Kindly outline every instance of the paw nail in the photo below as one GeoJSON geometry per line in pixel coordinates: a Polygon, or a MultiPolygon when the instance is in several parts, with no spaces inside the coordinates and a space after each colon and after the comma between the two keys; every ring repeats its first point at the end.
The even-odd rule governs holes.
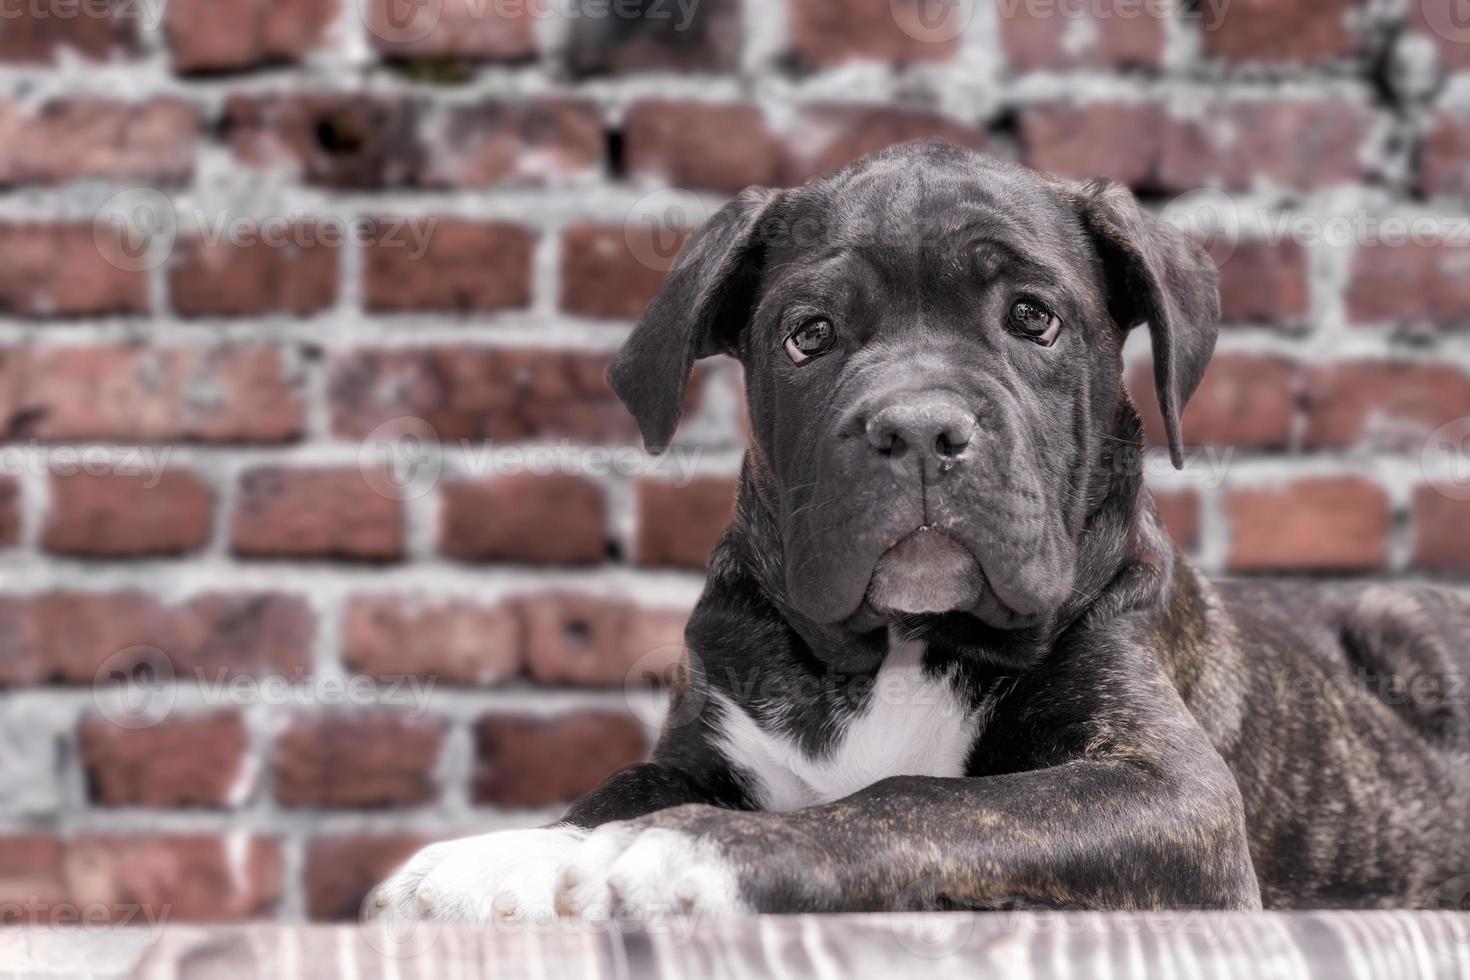
{"type": "Polygon", "coordinates": [[[387,905],[387,900],[381,895],[374,896],[374,906],[379,909],[384,909],[387,905]]]}
{"type": "Polygon", "coordinates": [[[515,900],[511,898],[497,898],[492,904],[493,910],[499,915],[503,917],[512,917],[516,912],[518,907],[515,900]]]}
{"type": "Polygon", "coordinates": [[[434,904],[433,897],[425,891],[420,891],[417,896],[418,904],[421,910],[426,912],[431,910],[434,904]]]}

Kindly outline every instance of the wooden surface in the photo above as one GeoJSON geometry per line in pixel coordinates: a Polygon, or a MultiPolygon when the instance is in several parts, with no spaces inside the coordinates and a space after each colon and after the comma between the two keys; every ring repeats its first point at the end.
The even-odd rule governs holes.
{"type": "Polygon", "coordinates": [[[920,977],[1011,978],[1072,977],[1081,980],[1244,977],[1250,980],[1449,978],[1470,980],[1470,914],[1394,912],[1269,914],[1180,913],[1139,915],[1068,913],[760,917],[697,923],[670,922],[647,932],[570,925],[487,928],[482,931],[423,927],[402,935],[367,926],[169,927],[160,937],[143,933],[95,935],[0,932],[0,977],[115,977],[140,959],[134,975],[148,980],[357,980],[478,980],[526,978],[692,978],[696,980],[755,977],[906,980],[920,977]]]}

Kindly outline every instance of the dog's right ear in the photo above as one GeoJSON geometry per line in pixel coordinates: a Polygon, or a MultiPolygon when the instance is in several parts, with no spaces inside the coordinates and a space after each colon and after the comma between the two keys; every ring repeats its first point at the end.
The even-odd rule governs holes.
{"type": "Polygon", "coordinates": [[[770,207],[780,196],[780,191],[752,187],[719,210],[690,237],[673,266],[660,293],[653,300],[608,370],[608,381],[635,418],[649,452],[661,452],[668,446],[682,411],[687,382],[696,359],[732,350],[752,311],[763,242],[756,232],[770,207]]]}

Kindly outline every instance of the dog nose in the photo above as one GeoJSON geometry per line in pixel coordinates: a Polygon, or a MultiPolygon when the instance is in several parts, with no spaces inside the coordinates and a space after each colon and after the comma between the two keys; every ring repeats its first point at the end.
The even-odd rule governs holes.
{"type": "Polygon", "coordinates": [[[886,456],[898,455],[911,448],[921,455],[950,460],[960,455],[973,437],[976,426],[974,416],[952,400],[930,396],[918,396],[911,399],[885,407],[870,418],[866,426],[867,441],[878,454],[886,456]]]}

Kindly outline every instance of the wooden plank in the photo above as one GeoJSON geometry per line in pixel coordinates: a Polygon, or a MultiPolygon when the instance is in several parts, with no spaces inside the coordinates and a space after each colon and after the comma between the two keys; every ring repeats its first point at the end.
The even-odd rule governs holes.
{"type": "Polygon", "coordinates": [[[696,922],[680,919],[637,930],[574,923],[498,925],[479,930],[421,925],[401,932],[380,926],[256,926],[225,928],[170,927],[134,975],[145,980],[409,980],[451,978],[462,980],[741,980],[767,977],[896,980],[990,976],[1014,980],[1049,977],[1204,980],[1245,977],[1251,980],[1470,980],[1470,915],[1450,912],[1346,912],[1242,914],[1185,912],[1149,914],[1030,913],[833,916],[776,916],[696,922]]]}

